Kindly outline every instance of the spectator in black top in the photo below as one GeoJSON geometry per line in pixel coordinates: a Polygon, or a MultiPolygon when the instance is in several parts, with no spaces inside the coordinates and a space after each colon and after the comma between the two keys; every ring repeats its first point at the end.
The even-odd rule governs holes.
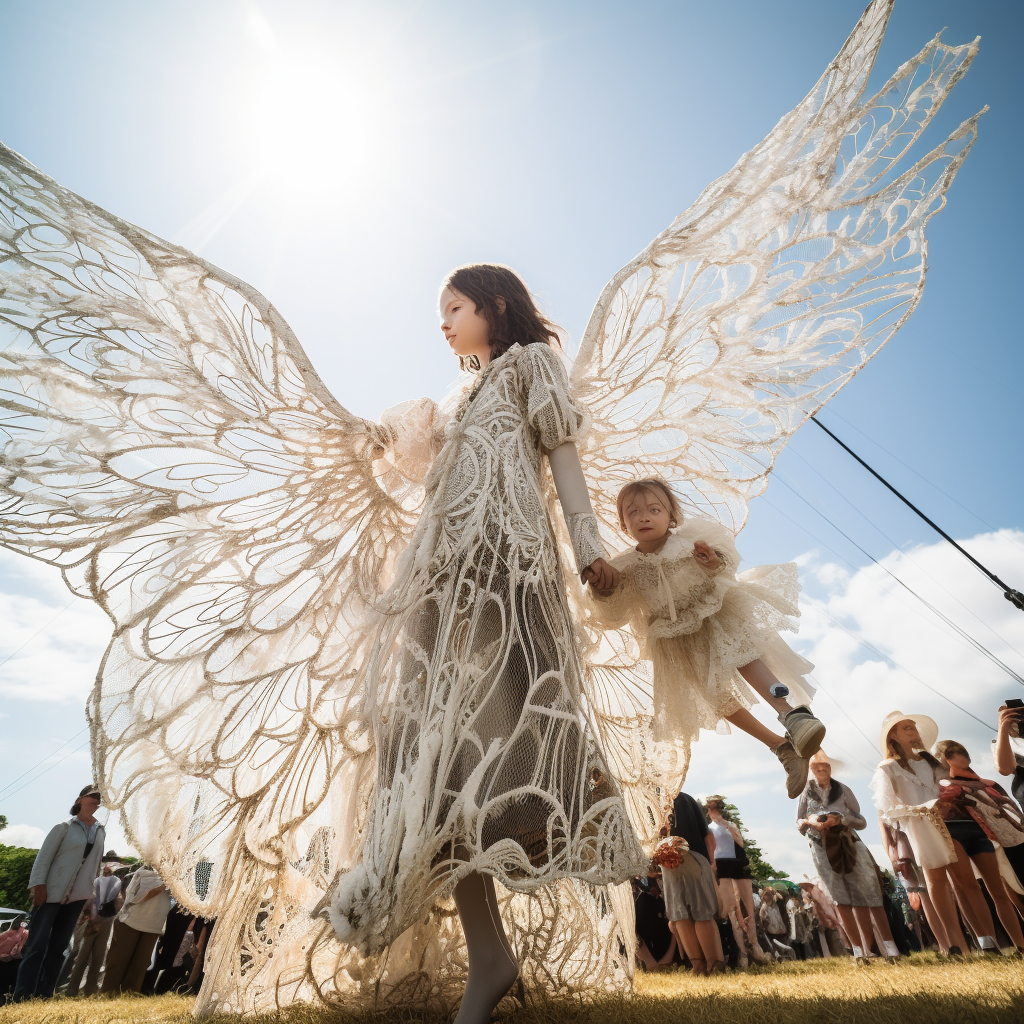
{"type": "Polygon", "coordinates": [[[724,954],[718,929],[715,919],[718,905],[713,870],[715,841],[709,830],[708,821],[701,806],[687,794],[680,792],[673,802],[671,834],[683,838],[689,846],[689,851],[678,868],[662,868],[664,897],[669,925],[690,961],[695,975],[718,973],[724,969],[724,954]]]}

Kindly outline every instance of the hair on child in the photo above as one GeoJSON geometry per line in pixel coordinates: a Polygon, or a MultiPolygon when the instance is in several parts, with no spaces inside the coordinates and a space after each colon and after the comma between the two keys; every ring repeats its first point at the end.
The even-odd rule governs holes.
{"type": "Polygon", "coordinates": [[[667,482],[659,478],[653,477],[632,481],[621,488],[616,499],[616,504],[621,530],[627,532],[624,514],[625,509],[629,501],[639,494],[652,492],[658,497],[663,499],[667,505],[670,515],[670,526],[677,526],[683,517],[677,500],[667,482]]]}
{"type": "Polygon", "coordinates": [[[933,747],[933,753],[943,767],[949,767],[948,760],[948,754],[962,754],[970,760],[970,754],[962,744],[953,740],[942,740],[933,747]]]}
{"type": "Polygon", "coordinates": [[[457,268],[448,275],[441,286],[465,296],[474,303],[477,312],[485,317],[489,326],[490,358],[495,360],[514,344],[545,343],[560,349],[561,345],[556,327],[540,313],[523,281],[514,271],[505,266],[494,264],[469,264],[457,268]]]}

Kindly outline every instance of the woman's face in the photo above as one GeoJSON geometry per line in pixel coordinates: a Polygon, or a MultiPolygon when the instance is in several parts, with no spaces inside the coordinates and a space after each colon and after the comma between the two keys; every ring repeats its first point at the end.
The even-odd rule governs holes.
{"type": "Polygon", "coordinates": [[[924,745],[921,739],[917,726],[913,720],[908,719],[897,723],[890,731],[889,736],[893,738],[908,752],[915,749],[923,749],[924,745]]]}
{"type": "Polygon", "coordinates": [[[80,816],[89,817],[93,817],[100,806],[101,800],[98,791],[93,791],[77,798],[81,807],[80,816]]]}
{"type": "Polygon", "coordinates": [[[970,759],[969,755],[965,749],[960,747],[948,747],[945,751],[944,755],[947,762],[951,767],[962,769],[966,769],[970,767],[970,759]]]}
{"type": "Polygon", "coordinates": [[[453,352],[460,357],[476,356],[479,360],[481,367],[486,365],[490,356],[489,325],[482,313],[477,312],[475,304],[459,292],[445,288],[440,296],[441,328],[453,352]]]}
{"type": "Polygon", "coordinates": [[[722,809],[720,804],[716,802],[709,802],[707,805],[707,811],[710,817],[714,819],[720,819],[722,816],[722,809]]]}
{"type": "Polygon", "coordinates": [[[819,761],[811,763],[810,770],[818,785],[823,788],[830,786],[832,771],[831,764],[823,761],[819,761]]]}

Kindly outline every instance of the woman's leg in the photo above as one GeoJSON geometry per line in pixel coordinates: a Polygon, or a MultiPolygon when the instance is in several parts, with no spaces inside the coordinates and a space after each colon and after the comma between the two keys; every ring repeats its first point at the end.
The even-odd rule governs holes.
{"type": "MultiPolygon", "coordinates": [[[[919,893],[925,918],[929,928],[938,943],[940,950],[947,950],[951,944],[947,938],[944,925],[927,891],[920,891],[919,893]]],[[[924,948],[923,933],[922,936],[922,948],[924,948]]]]}
{"type": "Polygon", "coordinates": [[[883,955],[891,958],[901,956],[900,952],[894,940],[884,906],[858,908],[866,911],[879,942],[879,947],[883,955]]]}
{"type": "Polygon", "coordinates": [[[947,875],[947,867],[923,868],[929,897],[938,921],[941,925],[942,936],[933,928],[943,953],[948,953],[951,948],[955,946],[966,953],[968,946],[960,925],[952,885],[947,875]]]}
{"type": "Polygon", "coordinates": [[[689,960],[694,974],[698,976],[706,974],[708,962],[701,944],[697,936],[693,920],[688,919],[668,922],[670,929],[689,960]]]}
{"type": "Polygon", "coordinates": [[[946,873],[959,898],[960,903],[969,925],[979,939],[984,936],[993,937],[995,930],[994,921],[971,866],[970,859],[959,842],[954,839],[954,847],[957,857],[957,861],[946,866],[946,873]]]}
{"type": "Polygon", "coordinates": [[[872,935],[870,925],[870,917],[865,922],[852,905],[839,905],[837,909],[844,928],[853,946],[853,952],[855,956],[867,956],[871,950],[872,935]]]}
{"type": "Polygon", "coordinates": [[[705,921],[692,922],[696,937],[703,952],[705,959],[709,966],[724,961],[724,953],[721,940],[721,935],[716,920],[713,918],[705,921]]]}
{"type": "Polygon", "coordinates": [[[466,990],[454,1024],[486,1024],[493,1010],[515,982],[519,971],[518,963],[513,955],[502,926],[493,887],[493,878],[473,871],[456,886],[454,896],[467,945],[469,965],[469,974],[466,990]]]}
{"type": "Polygon", "coordinates": [[[1017,949],[1024,949],[1024,934],[1012,902],[1008,898],[1000,871],[996,853],[977,854],[971,858],[981,874],[993,903],[1002,926],[1017,949]]]}
{"type": "Polygon", "coordinates": [[[667,950],[657,962],[656,966],[666,966],[671,964],[674,960],[677,952],[678,944],[676,936],[673,934],[667,950]]]}
{"type": "Polygon", "coordinates": [[[784,697],[776,697],[771,694],[770,687],[779,682],[762,660],[756,660],[738,669],[739,673],[761,698],[778,713],[784,715],[794,708],[784,697]]]}
{"type": "Polygon", "coordinates": [[[750,879],[733,880],[737,891],[737,904],[740,915],[740,921],[749,939],[750,947],[750,953],[757,962],[766,962],[767,958],[760,946],[757,931],[757,924],[755,914],[752,884],[750,879]]]}
{"type": "Polygon", "coordinates": [[[637,936],[637,954],[644,966],[649,971],[653,971],[658,965],[658,964],[643,939],[637,936]]]}

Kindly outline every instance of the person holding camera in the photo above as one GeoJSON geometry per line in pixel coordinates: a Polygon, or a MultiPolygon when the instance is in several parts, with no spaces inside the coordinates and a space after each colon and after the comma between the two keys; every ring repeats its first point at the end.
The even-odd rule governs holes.
{"type": "Polygon", "coordinates": [[[874,932],[877,936],[880,952],[891,962],[901,956],[893,939],[884,908],[884,899],[874,859],[856,832],[865,828],[867,823],[856,797],[850,788],[832,777],[832,763],[820,749],[810,760],[811,777],[799,799],[797,811],[797,828],[809,841],[813,862],[822,884],[835,903],[844,928],[852,944],[856,963],[864,964],[872,949],[874,932]]]}
{"type": "Polygon", "coordinates": [[[32,891],[33,912],[12,1001],[19,1002],[36,996],[51,998],[64,963],[66,950],[85,902],[92,897],[94,880],[98,874],[104,846],[105,831],[95,816],[101,802],[101,793],[91,784],[82,789],[70,811],[72,818],[53,827],[44,840],[31,869],[28,888],[32,891]]]}
{"type": "Polygon", "coordinates": [[[999,721],[997,735],[992,744],[993,760],[997,771],[1004,776],[1012,776],[1010,787],[1011,793],[1019,806],[1024,807],[1024,723],[1024,701],[1014,698],[1005,702],[998,710],[999,721]]]}

